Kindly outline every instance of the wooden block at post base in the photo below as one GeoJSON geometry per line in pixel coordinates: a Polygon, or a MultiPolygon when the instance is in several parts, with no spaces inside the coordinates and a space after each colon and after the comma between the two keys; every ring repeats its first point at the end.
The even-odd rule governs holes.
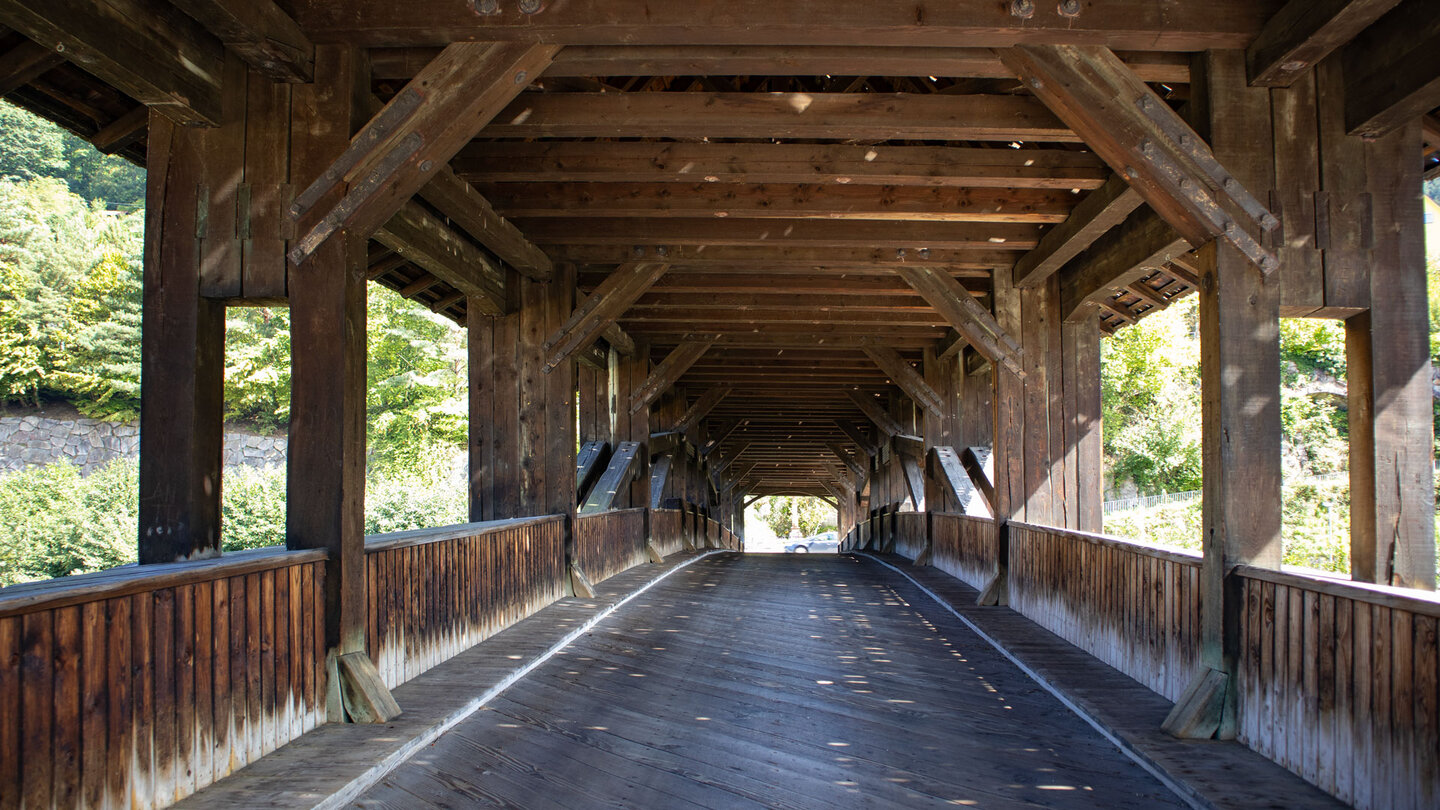
{"type": "Polygon", "coordinates": [[[649,561],[655,564],[660,564],[664,562],[664,556],[660,552],[652,539],[647,539],[646,544],[646,550],[649,561]]]}
{"type": "MultiPolygon", "coordinates": [[[[1227,738],[1220,733],[1227,691],[1230,687],[1230,678],[1226,673],[1207,667],[1198,673],[1176,703],[1162,724],[1162,730],[1180,739],[1196,739],[1227,738]]],[[[1232,731],[1228,738],[1234,738],[1232,731]]]]}
{"type": "Polygon", "coordinates": [[[572,563],[570,567],[570,577],[574,594],[578,597],[592,600],[595,596],[594,586],[577,563],[572,563]]]}
{"type": "Polygon", "coordinates": [[[358,723],[384,723],[401,715],[400,707],[382,681],[373,661],[363,651],[341,654],[338,659],[338,668],[344,711],[348,721],[358,723]]]}

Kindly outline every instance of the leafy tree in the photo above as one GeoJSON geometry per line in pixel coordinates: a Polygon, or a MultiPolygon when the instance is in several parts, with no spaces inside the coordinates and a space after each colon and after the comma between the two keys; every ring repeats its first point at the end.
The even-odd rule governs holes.
{"type": "Polygon", "coordinates": [[[290,391],[290,317],[288,308],[232,308],[228,308],[225,356],[225,398],[227,419],[252,425],[262,430],[277,430],[288,424],[290,391]]]}
{"type": "Polygon", "coordinates": [[[807,537],[828,530],[836,530],[836,516],[834,508],[818,498],[808,497],[772,496],[761,500],[757,505],[756,515],[770,527],[777,537],[785,538],[789,535],[792,525],[792,514],[798,511],[800,529],[803,535],[807,537]]]}
{"type": "Polygon", "coordinates": [[[0,178],[15,180],[26,180],[44,177],[60,177],[67,167],[64,133],[59,127],[22,109],[0,101],[0,178]]]}
{"type": "Polygon", "coordinates": [[[71,192],[88,201],[102,201],[102,207],[126,210],[134,210],[144,205],[145,172],[121,157],[108,156],[94,149],[92,145],[42,118],[5,102],[0,102],[0,177],[15,180],[50,178],[62,180],[71,192]]]}

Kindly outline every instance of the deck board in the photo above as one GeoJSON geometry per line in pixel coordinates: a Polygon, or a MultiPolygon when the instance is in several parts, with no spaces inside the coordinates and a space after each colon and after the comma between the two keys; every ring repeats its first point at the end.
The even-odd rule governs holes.
{"type": "Polygon", "coordinates": [[[1181,807],[1178,799],[955,618],[902,592],[905,583],[882,567],[847,557],[766,557],[727,555],[699,561],[643,595],[405,763],[360,798],[358,806],[647,807],[918,807],[976,803],[988,807],[1181,807]]]}

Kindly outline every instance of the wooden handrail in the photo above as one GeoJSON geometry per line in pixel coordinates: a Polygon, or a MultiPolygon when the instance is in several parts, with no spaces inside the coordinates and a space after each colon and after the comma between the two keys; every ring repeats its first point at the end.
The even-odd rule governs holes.
{"type": "Polygon", "coordinates": [[[475,537],[510,529],[562,519],[562,515],[544,515],[502,520],[466,523],[366,536],[365,547],[367,554],[405,547],[469,537],[475,537]]]}
{"type": "Polygon", "coordinates": [[[1276,570],[1241,564],[1234,569],[1233,573],[1242,577],[1310,591],[1428,616],[1440,618],[1440,594],[1337,578],[1291,570],[1276,570]]]}
{"type": "Polygon", "coordinates": [[[132,564],[102,571],[14,585],[0,589],[0,618],[140,593],[287,567],[326,559],[327,553],[322,549],[293,550],[278,547],[235,552],[209,559],[143,566],[132,564]]]}
{"type": "Polygon", "coordinates": [[[1203,557],[1200,553],[1169,547],[1149,545],[1126,539],[1082,531],[1011,521],[1010,528],[1047,533],[1098,545],[1103,545],[1142,555],[1170,561],[1185,565],[1200,567],[1203,557]]]}

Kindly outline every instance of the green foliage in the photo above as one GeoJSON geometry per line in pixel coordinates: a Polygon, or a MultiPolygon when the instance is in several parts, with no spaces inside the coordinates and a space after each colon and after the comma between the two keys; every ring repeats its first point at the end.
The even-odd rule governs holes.
{"type": "Polygon", "coordinates": [[[1281,318],[1279,330],[1284,383],[1295,384],[1302,374],[1311,375],[1317,372],[1333,377],[1343,379],[1346,370],[1345,333],[1343,323],[1337,320],[1302,318],[1281,318]]]}
{"type": "Polygon", "coordinates": [[[807,537],[824,531],[837,529],[835,509],[819,498],[807,497],[773,496],[759,500],[755,507],[755,514],[781,539],[788,537],[792,526],[792,514],[798,511],[801,534],[807,537]]]}
{"type": "Polygon", "coordinates": [[[1196,298],[1190,297],[1102,342],[1102,402],[1104,449],[1110,472],[1116,482],[1131,480],[1142,492],[1183,491],[1200,487],[1199,359],[1196,298]]]}
{"type": "Polygon", "coordinates": [[[287,307],[270,308],[231,308],[227,310],[225,389],[226,419],[246,423],[264,431],[282,429],[288,424],[290,397],[290,317],[287,307]]]}
{"type": "Polygon", "coordinates": [[[122,460],[83,478],[72,464],[61,463],[0,476],[0,585],[109,568],[136,560],[136,517],[138,510],[138,484],[137,465],[122,460]]]}
{"type": "Polygon", "coordinates": [[[428,469],[418,473],[392,478],[375,478],[367,483],[365,531],[368,535],[466,522],[468,518],[468,496],[463,481],[448,477],[439,469],[428,469]]]}
{"type": "Polygon", "coordinates": [[[122,158],[104,155],[93,148],[90,144],[46,120],[5,102],[0,102],[0,178],[20,181],[41,178],[61,179],[70,191],[87,201],[101,201],[102,206],[114,209],[132,210],[144,206],[145,172],[122,158]]]}
{"type": "Polygon", "coordinates": [[[222,520],[221,529],[222,551],[230,551],[279,545],[285,541],[286,511],[286,475],[283,467],[256,468],[246,467],[234,467],[225,470],[222,477],[222,520]]]}

